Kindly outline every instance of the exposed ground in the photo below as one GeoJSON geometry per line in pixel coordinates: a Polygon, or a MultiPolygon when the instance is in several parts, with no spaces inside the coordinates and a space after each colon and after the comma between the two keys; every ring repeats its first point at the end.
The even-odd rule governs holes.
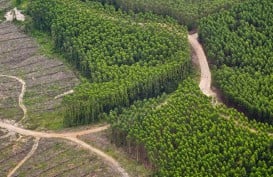
{"type": "MultiPolygon", "coordinates": [[[[28,112],[25,117],[23,123],[32,128],[41,127],[51,128],[62,123],[62,119],[60,113],[61,107],[62,94],[72,90],[74,86],[78,84],[79,81],[66,65],[60,61],[42,56],[38,51],[38,44],[28,36],[23,33],[13,24],[7,22],[0,24],[0,74],[4,75],[15,76],[20,79],[24,80],[26,89],[24,100],[24,104],[27,108],[28,112]]],[[[2,78],[0,80],[0,118],[9,119],[18,121],[22,118],[23,112],[17,109],[19,104],[18,103],[17,97],[21,87],[20,83],[13,78],[2,78]]]]}
{"type": "Polygon", "coordinates": [[[207,60],[207,59],[202,47],[198,41],[198,35],[196,32],[195,34],[189,35],[188,38],[191,45],[198,60],[198,62],[201,72],[201,76],[199,86],[200,89],[205,95],[210,96],[216,96],[216,93],[212,91],[211,86],[211,74],[207,60]]]}

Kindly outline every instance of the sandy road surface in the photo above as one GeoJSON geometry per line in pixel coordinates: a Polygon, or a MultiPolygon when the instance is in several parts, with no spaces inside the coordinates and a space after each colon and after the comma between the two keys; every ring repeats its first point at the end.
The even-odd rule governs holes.
{"type": "Polygon", "coordinates": [[[191,45],[195,52],[198,59],[199,65],[201,72],[201,76],[199,86],[201,90],[205,95],[210,96],[216,96],[216,94],[215,92],[211,90],[211,74],[207,60],[206,56],[203,49],[201,45],[198,41],[198,35],[196,32],[195,34],[189,35],[188,38],[191,45]]]}

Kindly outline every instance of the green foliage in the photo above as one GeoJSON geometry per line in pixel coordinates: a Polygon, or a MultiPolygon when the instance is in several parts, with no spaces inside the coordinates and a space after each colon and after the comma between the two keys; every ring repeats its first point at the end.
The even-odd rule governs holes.
{"type": "Polygon", "coordinates": [[[50,32],[55,45],[56,49],[63,53],[70,63],[74,65],[89,81],[75,89],[75,94],[67,97],[64,101],[66,107],[64,124],[69,126],[88,123],[99,120],[103,112],[107,112],[116,107],[127,106],[135,100],[153,97],[165,92],[173,91],[177,86],[178,82],[186,76],[190,70],[190,66],[189,47],[187,41],[187,34],[186,29],[169,19],[165,19],[151,14],[124,14],[120,11],[116,11],[113,6],[103,6],[99,3],[91,2],[86,3],[75,0],[50,0],[45,2],[41,0],[33,0],[29,7],[28,12],[32,17],[34,21],[34,26],[39,29],[50,32]]]}
{"type": "Polygon", "coordinates": [[[134,142],[139,146],[144,146],[147,152],[150,161],[154,164],[156,171],[156,176],[168,176],[172,177],[177,176],[243,176],[270,176],[273,172],[272,143],[272,139],[265,134],[261,133],[253,133],[248,130],[247,123],[243,126],[237,122],[247,122],[245,117],[233,109],[229,109],[223,106],[217,107],[212,106],[209,98],[203,95],[194,81],[188,79],[183,82],[175,92],[166,97],[160,97],[156,99],[150,99],[142,102],[138,101],[128,109],[124,109],[121,113],[112,111],[109,117],[111,123],[115,142],[125,140],[128,146],[134,142]],[[162,105],[163,100],[168,101],[162,105]]]}
{"type": "Polygon", "coordinates": [[[273,17],[273,5],[271,0],[264,0],[260,1],[256,0],[253,0],[237,6],[228,11],[206,18],[201,21],[200,32],[201,41],[203,42],[209,58],[218,68],[215,73],[215,77],[216,83],[224,93],[227,102],[231,103],[251,117],[263,122],[273,123],[273,64],[273,37],[272,33],[273,29],[273,25],[272,21],[273,17]]]}
{"type": "Polygon", "coordinates": [[[204,0],[200,1],[188,0],[168,0],[170,1],[162,0],[123,0],[94,0],[99,1],[103,3],[103,4],[108,3],[115,5],[117,7],[127,11],[131,10],[135,12],[152,12],[161,15],[166,16],[170,16],[176,19],[180,23],[186,25],[191,29],[197,27],[197,20],[201,18],[210,14],[229,7],[236,3],[243,1],[244,0],[204,0]]]}

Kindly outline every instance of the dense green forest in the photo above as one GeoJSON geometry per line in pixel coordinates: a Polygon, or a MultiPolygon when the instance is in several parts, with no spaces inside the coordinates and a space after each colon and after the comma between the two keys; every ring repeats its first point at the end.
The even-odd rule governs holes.
{"type": "Polygon", "coordinates": [[[68,126],[93,122],[100,118],[101,113],[106,112],[116,107],[127,106],[135,100],[147,98],[156,96],[164,92],[170,92],[176,89],[179,81],[188,75],[190,71],[190,64],[189,47],[187,41],[187,31],[173,20],[160,17],[150,14],[127,14],[120,11],[116,11],[113,6],[103,6],[99,3],[95,2],[83,2],[76,0],[51,0],[47,1],[39,0],[33,0],[30,4],[28,12],[32,17],[36,28],[50,33],[54,42],[56,49],[65,55],[65,58],[81,72],[88,80],[75,89],[75,94],[67,97],[64,101],[66,107],[64,124],[68,126]]]}
{"type": "MultiPolygon", "coordinates": [[[[187,79],[181,83],[178,89],[172,94],[154,99],[150,99],[142,102],[138,101],[128,109],[124,109],[122,112],[116,111],[112,111],[108,119],[112,123],[113,139],[115,143],[126,147],[130,152],[130,148],[137,147],[135,156],[140,160],[147,161],[147,156],[154,166],[157,176],[201,176],[238,176],[242,177],[263,176],[269,176],[273,174],[272,138],[262,133],[253,133],[247,128],[256,125],[256,131],[261,126],[255,122],[247,123],[246,118],[240,113],[233,109],[229,109],[224,106],[213,107],[210,99],[202,94],[197,85],[192,79],[187,79]],[[246,123],[244,124],[237,123],[241,121],[246,123]]],[[[267,125],[262,125],[260,129],[266,129],[267,125]]]]}
{"type": "Polygon", "coordinates": [[[191,29],[196,27],[197,22],[200,18],[223,9],[227,9],[236,3],[244,1],[242,0],[204,0],[200,1],[190,0],[168,0],[170,1],[162,0],[105,0],[93,0],[95,1],[99,1],[103,3],[113,4],[116,8],[120,8],[126,11],[130,11],[131,10],[135,12],[152,12],[157,14],[166,16],[170,16],[178,20],[179,24],[187,25],[191,29]]]}
{"type": "Polygon", "coordinates": [[[273,123],[273,52],[273,21],[273,4],[271,0],[250,0],[250,1],[232,8],[231,10],[216,14],[202,20],[199,27],[201,39],[207,52],[208,57],[216,67],[214,77],[216,85],[220,88],[225,96],[226,102],[233,105],[251,117],[264,122],[273,123]]]}

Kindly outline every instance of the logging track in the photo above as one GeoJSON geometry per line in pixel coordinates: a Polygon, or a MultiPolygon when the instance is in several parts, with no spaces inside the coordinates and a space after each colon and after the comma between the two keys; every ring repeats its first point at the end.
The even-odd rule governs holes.
{"type": "MultiPolygon", "coordinates": [[[[117,161],[102,151],[88,144],[77,138],[79,136],[99,132],[105,130],[109,128],[109,124],[101,127],[85,130],[73,132],[57,133],[41,132],[25,129],[0,120],[0,127],[8,130],[8,131],[17,133],[21,135],[30,136],[37,138],[58,138],[65,139],[71,141],[88,150],[94,153],[100,157],[111,166],[116,169],[120,172],[121,176],[125,177],[129,176],[127,172],[123,169],[117,161]]],[[[26,117],[27,111],[27,109],[23,103],[23,98],[26,90],[26,86],[24,81],[21,79],[15,76],[4,75],[0,75],[1,77],[5,77],[14,79],[21,83],[22,87],[21,92],[18,99],[20,108],[23,110],[23,116],[22,120],[26,117]]],[[[10,176],[14,173],[15,173],[18,168],[23,165],[24,162],[30,158],[37,148],[36,146],[38,146],[38,140],[37,143],[34,143],[33,147],[30,153],[12,170],[8,176],[10,176]]]]}

